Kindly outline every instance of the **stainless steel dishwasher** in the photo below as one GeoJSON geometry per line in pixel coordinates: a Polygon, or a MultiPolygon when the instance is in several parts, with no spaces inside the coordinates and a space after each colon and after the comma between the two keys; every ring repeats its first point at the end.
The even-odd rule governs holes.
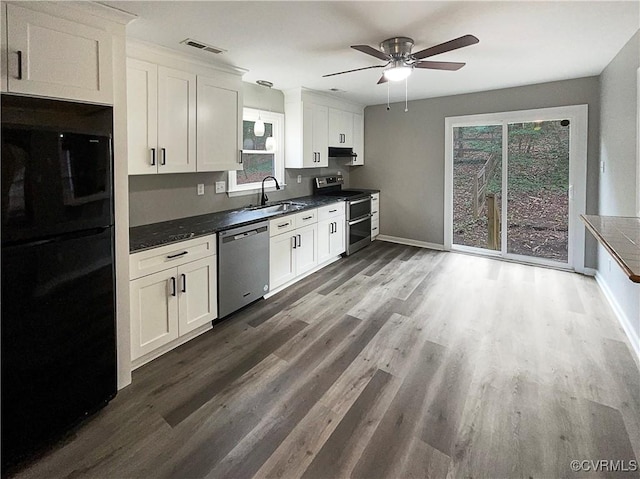
{"type": "Polygon", "coordinates": [[[269,290],[269,222],[265,221],[224,231],[218,233],[218,246],[217,250],[218,266],[218,318],[222,318],[250,303],[263,297],[269,290]]]}

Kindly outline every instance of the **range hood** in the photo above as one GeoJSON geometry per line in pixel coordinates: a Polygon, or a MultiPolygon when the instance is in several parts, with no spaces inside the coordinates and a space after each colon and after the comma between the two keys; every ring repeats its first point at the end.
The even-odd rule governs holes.
{"type": "Polygon", "coordinates": [[[328,157],[335,158],[353,158],[357,157],[357,153],[353,152],[352,148],[330,147],[328,149],[328,157]]]}

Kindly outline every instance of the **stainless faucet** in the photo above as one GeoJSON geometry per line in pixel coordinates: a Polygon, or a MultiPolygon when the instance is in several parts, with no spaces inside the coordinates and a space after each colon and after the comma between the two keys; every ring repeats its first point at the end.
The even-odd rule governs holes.
{"type": "Polygon", "coordinates": [[[281,189],[276,178],[273,176],[266,176],[262,181],[262,185],[261,202],[261,206],[263,206],[267,203],[268,199],[267,195],[265,194],[264,187],[265,180],[272,178],[275,182],[276,189],[279,190],[281,189]]]}

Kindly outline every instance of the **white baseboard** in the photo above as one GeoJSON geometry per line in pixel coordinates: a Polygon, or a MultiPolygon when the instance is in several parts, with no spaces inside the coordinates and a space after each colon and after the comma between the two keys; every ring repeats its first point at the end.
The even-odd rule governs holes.
{"type": "Polygon", "coordinates": [[[597,271],[595,268],[591,268],[585,267],[582,272],[582,274],[589,276],[595,277],[597,273],[597,271]]]}
{"type": "Polygon", "coordinates": [[[616,300],[615,297],[601,274],[596,271],[595,277],[596,281],[612,308],[618,320],[627,336],[636,355],[638,363],[640,363],[640,339],[631,324],[631,320],[627,316],[616,300]]]}
{"type": "Polygon", "coordinates": [[[440,251],[444,251],[444,245],[415,240],[397,237],[379,234],[376,239],[379,240],[389,242],[418,247],[436,250],[440,251]]]}

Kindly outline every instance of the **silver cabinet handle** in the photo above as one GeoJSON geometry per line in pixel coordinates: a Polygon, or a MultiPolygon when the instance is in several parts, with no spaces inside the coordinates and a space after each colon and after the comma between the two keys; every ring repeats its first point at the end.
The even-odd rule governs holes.
{"type": "Polygon", "coordinates": [[[156,164],[156,150],[155,148],[151,148],[151,166],[155,166],[156,164]]]}

